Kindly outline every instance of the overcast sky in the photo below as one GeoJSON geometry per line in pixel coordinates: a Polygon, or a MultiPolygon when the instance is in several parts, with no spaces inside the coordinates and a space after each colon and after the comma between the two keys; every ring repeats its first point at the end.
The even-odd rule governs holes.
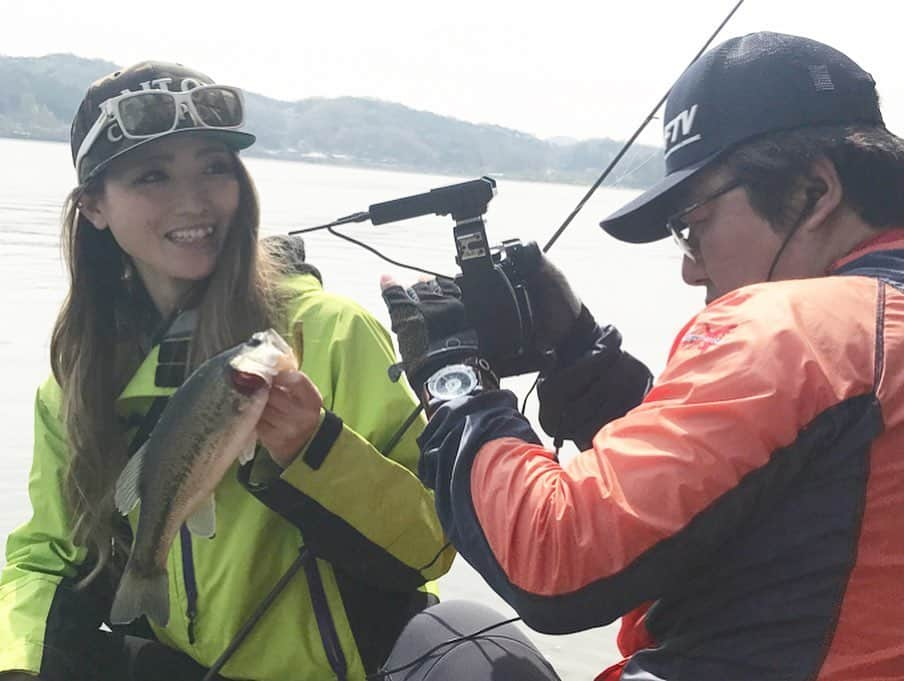
{"type": "MultiPolygon", "coordinates": [[[[275,0],[225,1],[151,0],[147,2],[5,0],[0,25],[0,54],[31,57],[59,51],[106,59],[124,65],[148,58],[182,62],[207,73],[216,80],[280,99],[346,95],[374,97],[474,122],[494,123],[540,136],[627,138],[737,0],[555,0],[551,2],[394,0],[325,2],[275,0]]],[[[904,132],[904,76],[901,72],[903,3],[898,0],[747,0],[717,40],[762,29],[803,34],[842,49],[876,77],[890,128],[904,132]]],[[[641,141],[657,142],[661,123],[656,120],[641,141]]]]}

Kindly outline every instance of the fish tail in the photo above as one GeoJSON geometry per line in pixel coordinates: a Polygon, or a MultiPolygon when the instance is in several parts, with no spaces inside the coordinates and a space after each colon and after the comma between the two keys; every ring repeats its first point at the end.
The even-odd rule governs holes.
{"type": "Polygon", "coordinates": [[[111,608],[110,619],[111,625],[127,624],[142,615],[146,615],[159,625],[164,626],[168,623],[169,613],[168,575],[165,569],[148,574],[142,574],[136,570],[131,561],[127,565],[122,577],[111,608]]]}

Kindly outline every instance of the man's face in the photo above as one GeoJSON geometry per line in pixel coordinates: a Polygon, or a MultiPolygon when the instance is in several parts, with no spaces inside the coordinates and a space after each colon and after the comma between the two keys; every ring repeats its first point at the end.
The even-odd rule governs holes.
{"type": "Polygon", "coordinates": [[[766,281],[773,261],[781,246],[782,236],[773,229],[767,221],[758,215],[751,205],[743,185],[734,186],[738,181],[725,170],[717,170],[700,176],[691,181],[684,197],[676,207],[676,212],[687,226],[683,233],[693,252],[693,259],[686,255],[682,264],[682,278],[690,285],[706,287],[706,304],[742,286],[766,281]],[[685,213],[689,206],[696,206],[685,213]]]}

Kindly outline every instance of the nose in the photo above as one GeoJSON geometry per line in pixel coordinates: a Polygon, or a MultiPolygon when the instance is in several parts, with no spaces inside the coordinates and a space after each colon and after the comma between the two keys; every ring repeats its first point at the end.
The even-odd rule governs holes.
{"type": "Polygon", "coordinates": [[[687,284],[693,286],[703,286],[707,284],[707,279],[705,269],[702,264],[702,259],[698,257],[695,261],[685,255],[682,260],[682,264],[681,273],[683,281],[687,284]]]}
{"type": "Polygon", "coordinates": [[[175,204],[179,212],[190,215],[202,215],[207,213],[210,209],[211,203],[210,188],[203,182],[199,182],[192,178],[188,178],[176,183],[175,192],[176,190],[175,204]]]}

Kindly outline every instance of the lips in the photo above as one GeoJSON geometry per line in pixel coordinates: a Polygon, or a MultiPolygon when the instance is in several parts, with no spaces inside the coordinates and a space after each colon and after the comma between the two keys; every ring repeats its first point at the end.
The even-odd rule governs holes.
{"type": "Polygon", "coordinates": [[[178,243],[182,243],[187,244],[200,242],[212,236],[215,230],[213,225],[204,226],[185,228],[173,230],[167,233],[164,237],[172,241],[178,243]]]}

